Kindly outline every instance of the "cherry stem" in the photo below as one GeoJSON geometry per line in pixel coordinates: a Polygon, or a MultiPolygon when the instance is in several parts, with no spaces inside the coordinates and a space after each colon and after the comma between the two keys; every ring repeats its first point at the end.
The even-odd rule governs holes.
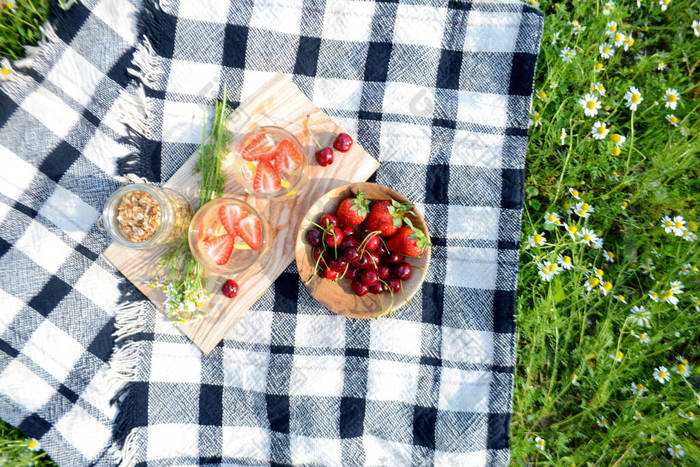
{"type": "Polygon", "coordinates": [[[320,150],[323,148],[311,130],[309,124],[311,120],[311,118],[308,114],[305,123],[306,128],[310,136],[318,149],[320,150]]]}

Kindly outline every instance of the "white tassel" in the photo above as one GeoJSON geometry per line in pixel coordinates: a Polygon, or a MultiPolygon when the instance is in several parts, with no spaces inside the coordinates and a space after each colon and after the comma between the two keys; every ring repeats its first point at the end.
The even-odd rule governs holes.
{"type": "Polygon", "coordinates": [[[128,73],[150,87],[155,87],[157,77],[163,73],[162,68],[162,60],[155,52],[148,38],[144,35],[142,40],[137,47],[133,55],[132,64],[134,66],[127,69],[128,73]]]}
{"type": "Polygon", "coordinates": [[[149,105],[143,85],[139,85],[135,94],[123,93],[119,101],[120,121],[121,122],[142,135],[149,137],[149,115],[150,117],[149,105]]]}
{"type": "Polygon", "coordinates": [[[136,465],[136,458],[138,443],[136,429],[133,429],[126,437],[122,449],[118,449],[114,446],[110,447],[109,452],[113,457],[115,464],[120,465],[120,467],[132,467],[136,465]]]}
{"type": "Polygon", "coordinates": [[[108,380],[111,386],[119,389],[129,382],[133,381],[137,375],[138,369],[143,353],[144,342],[136,342],[128,343],[114,351],[109,363],[111,371],[108,376],[108,380]]]}
{"type": "Polygon", "coordinates": [[[35,69],[49,61],[58,49],[58,44],[60,40],[54,29],[50,23],[46,22],[39,28],[42,34],[41,38],[36,46],[28,45],[24,47],[25,53],[25,58],[17,60],[13,63],[14,67],[27,69],[31,68],[35,69]]]}

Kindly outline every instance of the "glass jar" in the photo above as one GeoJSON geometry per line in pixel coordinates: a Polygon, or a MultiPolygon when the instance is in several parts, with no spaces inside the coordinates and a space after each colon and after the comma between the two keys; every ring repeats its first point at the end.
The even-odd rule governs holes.
{"type": "Polygon", "coordinates": [[[155,186],[147,184],[136,183],[124,186],[115,191],[109,198],[105,204],[100,221],[102,225],[114,242],[122,246],[138,249],[148,249],[171,244],[183,238],[189,226],[192,216],[192,209],[188,200],[181,194],[169,188],[155,186]]]}
{"type": "Polygon", "coordinates": [[[233,140],[231,153],[234,179],[252,196],[263,198],[283,198],[295,196],[308,180],[308,158],[305,150],[295,136],[283,128],[275,126],[262,126],[233,140]]]}

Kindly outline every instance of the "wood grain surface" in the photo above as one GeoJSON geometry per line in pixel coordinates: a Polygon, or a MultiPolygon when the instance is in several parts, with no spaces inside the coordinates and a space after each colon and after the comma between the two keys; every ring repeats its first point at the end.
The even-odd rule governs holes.
{"type": "MultiPolygon", "coordinates": [[[[370,200],[395,200],[401,202],[411,201],[397,191],[385,186],[372,183],[354,183],[339,187],[327,193],[311,206],[303,219],[296,237],[296,260],[299,273],[313,297],[333,312],[352,318],[373,318],[390,308],[395,311],[407,303],[419,290],[424,280],[430,262],[431,250],[428,246],[420,257],[405,259],[413,267],[412,276],[402,284],[403,293],[394,294],[393,305],[389,294],[385,293],[379,296],[370,293],[360,298],[350,288],[351,281],[347,279],[336,281],[323,279],[317,275],[308,283],[308,279],[314,275],[314,261],[311,247],[306,240],[306,232],[313,227],[311,222],[318,222],[319,217],[326,212],[334,212],[343,199],[362,190],[370,200]]],[[[413,214],[408,216],[416,227],[422,230],[429,237],[427,226],[421,214],[414,207],[413,214]]]]}
{"type": "MultiPolygon", "coordinates": [[[[320,167],[314,159],[315,146],[304,124],[304,119],[309,115],[313,122],[311,129],[321,145],[331,145],[336,133],[343,131],[334,121],[305,96],[293,82],[283,75],[278,75],[242,103],[231,115],[226,126],[234,135],[234,139],[258,126],[275,125],[286,129],[297,137],[309,158],[309,179],[297,196],[278,200],[261,199],[248,196],[233,178],[229,161],[224,163],[227,180],[224,191],[227,196],[240,196],[267,219],[271,228],[270,247],[264,256],[250,268],[231,277],[239,283],[239,295],[233,299],[226,298],[219,292],[219,285],[225,278],[212,282],[212,296],[207,304],[207,316],[196,321],[177,325],[204,353],[209,353],[224,337],[228,330],[247,313],[249,309],[293,260],[295,255],[295,244],[298,228],[306,212],[319,198],[332,189],[349,183],[367,180],[380,166],[356,141],[347,153],[336,152],[335,163],[325,167],[320,167]]],[[[167,248],[148,251],[142,251],[126,248],[113,243],[104,254],[125,276],[161,310],[164,299],[162,292],[147,286],[153,275],[158,260],[167,248]]],[[[193,206],[199,206],[199,177],[193,174],[193,166],[200,155],[196,151],[164,185],[182,193],[191,201],[193,206]]]]}

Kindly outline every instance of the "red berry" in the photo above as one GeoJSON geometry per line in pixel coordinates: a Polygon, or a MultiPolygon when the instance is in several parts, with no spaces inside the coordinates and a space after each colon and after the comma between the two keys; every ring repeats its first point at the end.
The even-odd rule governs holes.
{"type": "Polygon", "coordinates": [[[412,271],[411,265],[405,262],[401,262],[394,267],[394,276],[401,280],[407,280],[411,277],[412,271]]]}
{"type": "Polygon", "coordinates": [[[379,245],[374,251],[375,253],[380,256],[380,257],[385,256],[388,254],[388,251],[382,242],[381,241],[379,245]]]}
{"type": "Polygon", "coordinates": [[[323,276],[327,279],[331,280],[335,280],[338,276],[340,274],[335,270],[334,270],[329,267],[325,267],[323,270],[323,276]]]}
{"type": "Polygon", "coordinates": [[[356,279],[359,273],[359,270],[353,266],[349,266],[345,274],[345,277],[351,280],[352,280],[356,279]]]}
{"type": "Polygon", "coordinates": [[[379,279],[378,273],[371,269],[367,269],[360,272],[359,276],[362,283],[368,286],[371,286],[377,283],[379,279]]]}
{"type": "Polygon", "coordinates": [[[351,236],[346,236],[344,232],[344,236],[343,241],[340,246],[341,249],[346,250],[350,248],[357,248],[359,245],[359,243],[355,237],[351,236]]]}
{"type": "Polygon", "coordinates": [[[371,292],[378,295],[383,293],[385,289],[384,288],[384,284],[378,282],[370,286],[370,292],[371,292]]]}
{"type": "Polygon", "coordinates": [[[328,264],[330,268],[336,271],[336,272],[343,273],[345,270],[348,264],[344,259],[334,259],[336,258],[329,260],[328,264]]]}
{"type": "Polygon", "coordinates": [[[377,269],[377,273],[380,279],[386,279],[390,276],[391,270],[392,269],[388,266],[383,264],[380,264],[377,269]]]}
{"type": "Polygon", "coordinates": [[[355,233],[355,227],[351,225],[347,225],[342,227],[342,230],[345,237],[349,237],[354,235],[355,233]]]}
{"type": "Polygon", "coordinates": [[[365,249],[368,251],[372,252],[376,250],[380,244],[381,242],[379,238],[379,235],[370,233],[368,233],[365,237],[365,249]]]}
{"type": "Polygon", "coordinates": [[[314,248],[313,251],[314,262],[322,265],[323,264],[323,260],[321,259],[322,253],[320,248],[314,248]]]}
{"type": "Polygon", "coordinates": [[[377,255],[373,252],[366,252],[367,255],[368,253],[369,259],[369,267],[376,269],[377,269],[380,263],[380,260],[378,255],[377,255]]]}
{"type": "Polygon", "coordinates": [[[394,253],[385,258],[385,262],[392,265],[397,264],[403,261],[404,257],[403,256],[399,254],[394,253]]]}
{"type": "Polygon", "coordinates": [[[318,164],[324,167],[333,163],[334,157],[333,151],[330,147],[326,147],[314,153],[318,164]]]}
{"type": "Polygon", "coordinates": [[[361,282],[357,280],[353,280],[351,284],[351,287],[354,293],[359,296],[363,296],[367,294],[369,290],[368,286],[365,285],[361,282]]]}
{"type": "Polygon", "coordinates": [[[307,240],[309,244],[315,247],[317,247],[321,244],[322,240],[322,233],[319,229],[315,228],[313,228],[307,232],[307,240]]]}
{"type": "Polygon", "coordinates": [[[357,249],[353,247],[352,247],[345,250],[343,255],[343,259],[347,262],[349,263],[353,263],[357,261],[360,257],[361,256],[357,249]]]}
{"type": "Polygon", "coordinates": [[[371,261],[368,254],[362,254],[359,259],[352,263],[353,266],[359,269],[366,269],[371,266],[371,261]]]}
{"type": "Polygon", "coordinates": [[[222,292],[225,296],[229,298],[233,298],[237,295],[239,287],[237,283],[233,279],[229,279],[222,285],[222,292]]]}
{"type": "Polygon", "coordinates": [[[338,223],[338,221],[335,215],[331,213],[325,213],[320,217],[319,222],[322,228],[326,228],[330,225],[336,226],[338,223]]]}
{"type": "Polygon", "coordinates": [[[341,133],[337,135],[334,141],[333,146],[336,150],[343,152],[347,152],[351,147],[353,143],[353,139],[349,134],[345,133],[341,133]]]}
{"type": "Polygon", "coordinates": [[[391,278],[386,280],[386,283],[388,287],[389,291],[390,291],[395,294],[399,292],[401,288],[401,282],[399,279],[395,278],[391,278]]]}
{"type": "Polygon", "coordinates": [[[334,247],[339,246],[342,242],[343,238],[343,234],[341,230],[336,226],[332,226],[326,233],[325,239],[327,246],[334,247]]]}

